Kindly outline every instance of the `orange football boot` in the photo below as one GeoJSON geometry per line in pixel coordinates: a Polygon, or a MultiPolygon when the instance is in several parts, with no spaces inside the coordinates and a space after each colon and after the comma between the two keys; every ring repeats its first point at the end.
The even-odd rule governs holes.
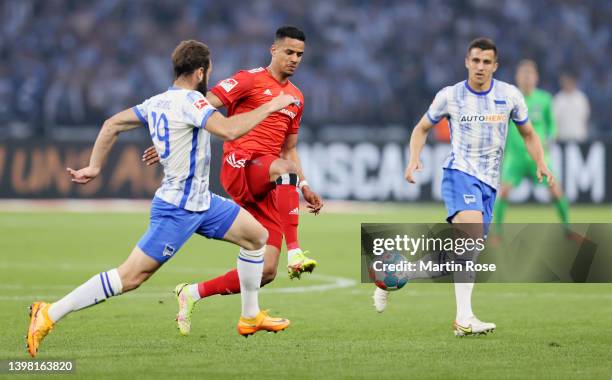
{"type": "Polygon", "coordinates": [[[273,332],[275,333],[284,330],[289,327],[290,321],[287,319],[269,316],[267,311],[260,311],[255,318],[249,318],[241,317],[238,323],[237,329],[239,334],[246,337],[255,333],[260,330],[273,332]]]}
{"type": "Polygon", "coordinates": [[[54,327],[54,323],[48,315],[48,310],[51,304],[43,302],[35,302],[29,307],[30,317],[30,324],[26,338],[27,340],[27,350],[31,357],[36,357],[40,343],[54,327]]]}

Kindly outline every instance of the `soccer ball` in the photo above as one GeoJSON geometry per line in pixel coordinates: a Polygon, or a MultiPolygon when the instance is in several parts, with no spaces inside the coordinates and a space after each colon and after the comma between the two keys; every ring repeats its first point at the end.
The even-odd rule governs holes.
{"type": "Polygon", "coordinates": [[[407,263],[407,259],[400,253],[386,253],[373,259],[369,266],[369,273],[370,277],[376,286],[384,290],[391,291],[399,290],[407,284],[408,280],[407,271],[402,270],[401,265],[403,263],[407,263]],[[398,270],[390,270],[389,266],[383,266],[383,264],[390,264],[395,265],[400,268],[390,268],[398,270]]]}

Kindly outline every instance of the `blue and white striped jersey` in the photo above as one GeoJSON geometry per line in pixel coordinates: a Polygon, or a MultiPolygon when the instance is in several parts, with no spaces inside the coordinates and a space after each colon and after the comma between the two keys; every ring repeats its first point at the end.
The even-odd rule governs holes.
{"type": "Polygon", "coordinates": [[[469,87],[467,81],[463,81],[451,86],[446,87],[438,92],[426,114],[430,121],[435,124],[443,117],[448,117],[451,134],[451,151],[445,163],[443,168],[457,169],[475,177],[494,188],[498,187],[500,180],[500,172],[507,133],[509,120],[513,120],[518,125],[524,125],[528,120],[528,112],[522,93],[513,85],[497,80],[492,80],[490,90],[478,92],[469,87]]]}
{"type": "Polygon", "coordinates": [[[211,155],[210,146],[210,134],[205,128],[207,120],[216,109],[208,103],[204,96],[199,92],[171,86],[167,91],[146,100],[141,104],[133,107],[134,112],[148,129],[164,170],[164,178],[160,187],[156,192],[157,197],[180,208],[192,211],[203,211],[208,209],[210,205],[209,176],[211,155]]]}

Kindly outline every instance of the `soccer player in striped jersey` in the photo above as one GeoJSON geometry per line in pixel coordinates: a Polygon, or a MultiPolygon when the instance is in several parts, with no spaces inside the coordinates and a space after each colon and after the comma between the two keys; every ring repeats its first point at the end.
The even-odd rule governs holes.
{"type": "MultiPolygon", "coordinates": [[[[281,92],[291,94],[301,101],[267,118],[251,131],[239,139],[224,144],[224,153],[221,171],[221,183],[231,198],[255,217],[267,230],[269,234],[265,252],[262,285],[270,283],[276,276],[283,237],[287,250],[287,269],[290,279],[299,278],[303,272],[312,272],[318,263],[308,256],[309,252],[301,249],[298,237],[299,211],[299,189],[311,213],[318,214],[323,206],[322,198],[311,189],[302,170],[297,148],[298,134],[304,107],[303,95],[290,79],[300,65],[305,48],[305,34],[296,27],[285,26],[277,29],[274,41],[270,49],[271,61],[268,66],[239,71],[232,76],[221,81],[207,93],[207,99],[214,107],[225,107],[229,115],[241,114],[259,106],[281,92]]],[[[178,284],[175,290],[179,305],[177,319],[181,333],[187,336],[191,328],[191,315],[196,303],[207,297],[240,293],[241,287],[236,269],[215,278],[192,284],[178,284]]],[[[157,152],[148,149],[142,157],[149,165],[158,161],[157,152]]]]}
{"type": "Polygon", "coordinates": [[[280,94],[252,111],[226,118],[210,105],[204,96],[212,66],[208,47],[201,42],[190,40],[181,42],[173,52],[172,57],[175,79],[172,87],[134,107],[120,112],[105,121],[95,142],[88,166],[79,170],[67,169],[74,183],[87,184],[99,175],[106,158],[120,133],[142,126],[147,128],[158,151],[164,170],[164,179],[152,202],[149,228],[134,248],[126,261],[119,266],[95,275],[61,299],[54,303],[34,302],[30,307],[30,324],[26,338],[28,351],[31,356],[36,356],[40,343],[59,320],[71,312],[101,303],[107,299],[137,288],[178,252],[182,245],[195,233],[211,238],[232,242],[240,247],[237,265],[242,291],[242,312],[238,324],[238,333],[247,336],[259,330],[278,331],[288,327],[290,321],[280,318],[272,318],[259,309],[258,296],[263,266],[263,255],[268,234],[264,228],[247,212],[235,203],[209,191],[210,133],[226,140],[233,140],[245,134],[267,117],[298,101],[292,95],[280,94]]]}
{"type": "MultiPolygon", "coordinates": [[[[500,180],[500,173],[509,120],[514,121],[524,141],[527,151],[535,163],[535,174],[539,181],[546,177],[550,186],[555,182],[546,164],[541,143],[528,118],[527,107],[520,91],[513,85],[494,79],[493,75],[498,66],[497,49],[493,41],[486,38],[478,38],[470,43],[465,60],[465,65],[468,71],[468,79],[443,89],[438,92],[427,112],[414,128],[410,142],[410,157],[404,177],[411,183],[415,183],[414,172],[422,168],[419,157],[429,131],[443,117],[448,118],[451,131],[451,151],[443,166],[442,194],[447,210],[447,222],[461,225],[469,231],[473,238],[486,237],[500,180]]],[[[495,324],[480,321],[472,312],[471,299],[474,283],[474,273],[455,272],[456,315],[453,326],[455,335],[459,336],[485,333],[496,329],[495,324]]],[[[388,299],[388,292],[377,288],[374,294],[375,307],[380,312],[385,309],[388,299]]],[[[456,262],[475,261],[479,253],[475,251],[457,257],[456,262]]],[[[443,272],[431,273],[414,272],[409,275],[413,278],[442,276],[448,274],[443,272]]]]}

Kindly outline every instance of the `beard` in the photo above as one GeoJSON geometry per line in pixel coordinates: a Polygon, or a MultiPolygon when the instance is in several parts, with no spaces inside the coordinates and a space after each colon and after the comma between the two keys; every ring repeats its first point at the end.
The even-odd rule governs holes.
{"type": "Polygon", "coordinates": [[[206,95],[207,89],[207,81],[205,77],[198,85],[196,89],[198,91],[204,95],[206,95]]]}

